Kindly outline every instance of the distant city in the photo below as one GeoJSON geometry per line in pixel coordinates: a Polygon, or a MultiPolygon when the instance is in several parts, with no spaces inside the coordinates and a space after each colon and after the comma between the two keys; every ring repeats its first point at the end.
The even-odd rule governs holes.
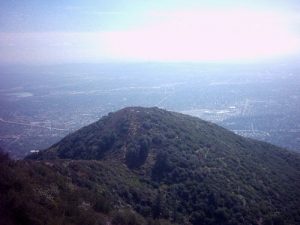
{"type": "Polygon", "coordinates": [[[300,67],[294,64],[236,65],[196,64],[179,64],[141,63],[134,64],[64,65],[57,66],[13,67],[5,67],[1,68],[0,101],[0,146],[11,154],[15,158],[22,158],[28,154],[47,148],[68,134],[99,119],[104,115],[127,106],[154,106],[195,116],[218,124],[240,135],[264,141],[296,151],[300,151],[300,67]]]}

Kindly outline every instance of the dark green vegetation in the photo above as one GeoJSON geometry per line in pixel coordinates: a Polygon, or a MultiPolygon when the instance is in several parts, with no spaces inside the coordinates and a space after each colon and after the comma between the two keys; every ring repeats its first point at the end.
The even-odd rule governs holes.
{"type": "Polygon", "coordinates": [[[7,224],[105,224],[108,220],[114,225],[191,224],[195,225],[234,224],[252,224],[263,225],[300,224],[300,158],[298,154],[261,142],[243,138],[213,124],[192,117],[155,108],[137,108],[128,108],[112,113],[95,123],[83,128],[67,137],[47,150],[30,156],[27,160],[14,162],[2,157],[0,183],[1,192],[0,201],[0,218],[5,218],[7,224]]]}

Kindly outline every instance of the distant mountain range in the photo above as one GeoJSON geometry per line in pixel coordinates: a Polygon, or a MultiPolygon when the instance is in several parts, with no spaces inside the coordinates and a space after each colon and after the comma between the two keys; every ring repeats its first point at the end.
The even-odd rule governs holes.
{"type": "Polygon", "coordinates": [[[195,225],[246,224],[261,225],[300,224],[300,155],[266,143],[241,137],[221,127],[197,118],[156,108],[129,107],[107,115],[98,121],[69,135],[48,149],[31,155],[20,161],[12,161],[3,153],[0,158],[0,224],[82,224],[145,225],[190,224],[195,225]]]}

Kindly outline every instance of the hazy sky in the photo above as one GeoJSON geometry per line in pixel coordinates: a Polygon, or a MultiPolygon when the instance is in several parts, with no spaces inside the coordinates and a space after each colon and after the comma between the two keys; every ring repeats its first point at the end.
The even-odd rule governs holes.
{"type": "Polygon", "coordinates": [[[72,1],[62,0],[1,0],[0,5],[0,63],[18,63],[41,64],[83,62],[132,61],[165,61],[169,62],[186,61],[200,62],[249,61],[256,61],[281,58],[281,57],[300,56],[300,0],[294,0],[226,0],[212,0],[208,1],[194,0],[106,0],[89,1],[85,0],[72,1]]]}

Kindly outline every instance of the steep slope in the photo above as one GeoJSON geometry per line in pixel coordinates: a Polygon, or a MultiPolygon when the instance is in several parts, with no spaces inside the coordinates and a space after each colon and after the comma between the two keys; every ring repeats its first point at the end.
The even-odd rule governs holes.
{"type": "MultiPolygon", "coordinates": [[[[37,154],[31,155],[28,159],[45,160],[51,160],[57,164],[71,160],[71,165],[76,164],[78,168],[76,173],[72,177],[72,181],[76,180],[78,176],[89,184],[91,190],[104,190],[112,196],[112,203],[115,208],[121,208],[127,205],[146,218],[167,219],[173,223],[186,224],[300,224],[300,213],[299,209],[300,195],[300,160],[299,155],[271,145],[238,136],[223,128],[196,118],[155,108],[131,107],[112,113],[98,121],[71,134],[50,148],[37,154]],[[115,173],[110,172],[99,174],[99,166],[94,165],[105,165],[106,171],[115,171],[115,173]],[[98,161],[80,161],[84,159],[98,161]]],[[[57,173],[70,177],[69,173],[64,173],[64,169],[59,169],[57,173]]],[[[66,171],[71,169],[66,165],[66,171]]],[[[50,168],[57,171],[57,167],[50,168]]]]}

